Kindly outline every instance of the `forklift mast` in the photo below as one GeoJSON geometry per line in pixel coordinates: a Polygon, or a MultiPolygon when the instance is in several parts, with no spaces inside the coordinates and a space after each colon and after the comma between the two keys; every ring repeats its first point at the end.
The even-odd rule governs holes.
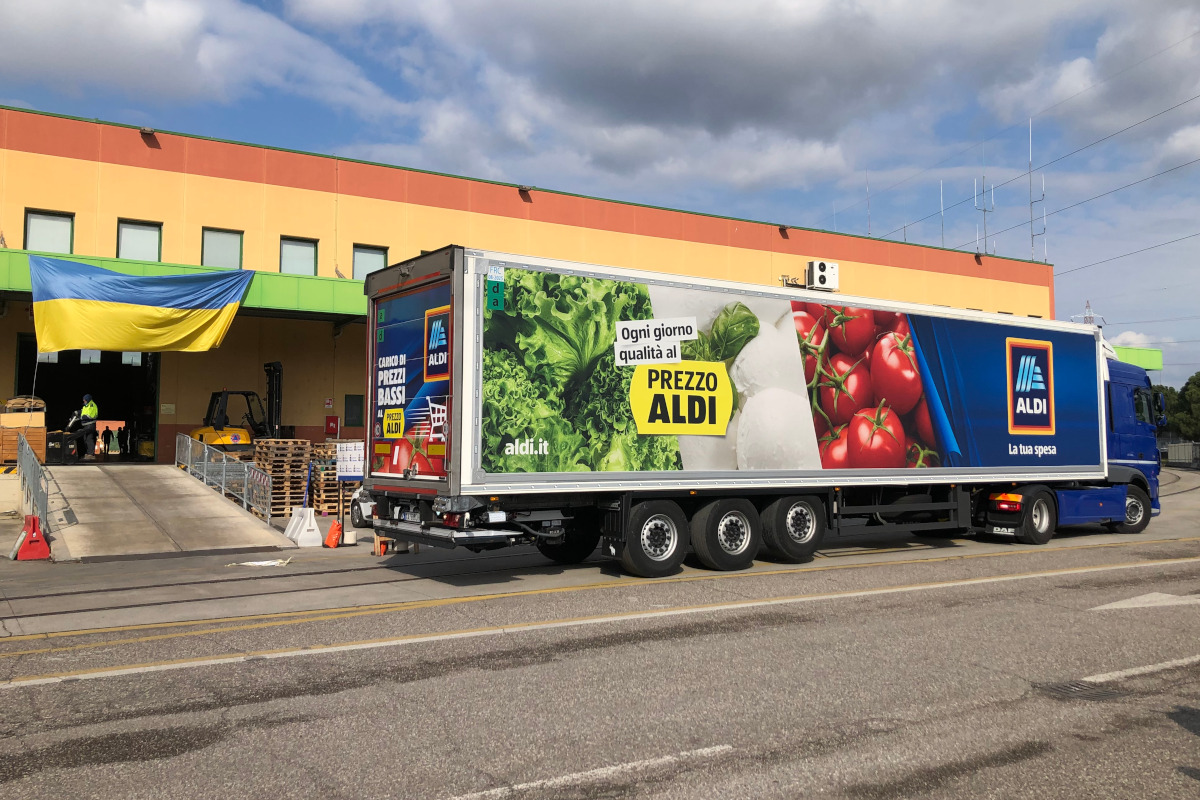
{"type": "Polygon", "coordinates": [[[275,361],[264,364],[264,369],[266,376],[266,426],[268,431],[267,438],[281,438],[281,425],[282,397],[281,392],[282,366],[281,362],[275,361]]]}

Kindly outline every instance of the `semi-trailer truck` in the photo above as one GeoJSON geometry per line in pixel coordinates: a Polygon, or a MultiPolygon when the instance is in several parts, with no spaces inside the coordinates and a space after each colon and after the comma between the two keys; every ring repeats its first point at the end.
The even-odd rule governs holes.
{"type": "Polygon", "coordinates": [[[599,548],[637,576],[673,574],[689,551],[712,570],[746,569],[762,551],[778,560],[802,562],[833,537],[904,530],[928,536],[984,531],[1039,545],[1049,541],[1058,526],[1101,522],[1116,532],[1139,533],[1159,511],[1156,428],[1165,423],[1165,405],[1142,369],[1116,361],[1096,326],[691,277],[676,266],[658,273],[447,246],[368,275],[368,430],[364,488],[374,501],[376,531],[402,540],[481,551],[527,543],[558,563],[580,562],[599,548]]]}

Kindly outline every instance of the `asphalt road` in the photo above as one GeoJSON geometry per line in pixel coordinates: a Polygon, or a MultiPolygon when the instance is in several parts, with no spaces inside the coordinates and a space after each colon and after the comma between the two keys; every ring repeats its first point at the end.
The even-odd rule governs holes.
{"type": "MultiPolygon", "coordinates": [[[[0,641],[0,798],[131,798],[254,797],[343,798],[906,797],[1193,798],[1200,796],[1200,492],[1189,475],[1145,534],[1121,537],[1078,529],[1039,549],[1000,541],[931,542],[909,538],[851,544],[804,566],[760,563],[744,574],[689,569],[672,580],[631,581],[600,562],[565,570],[536,567],[536,556],[458,563],[436,553],[405,571],[346,572],[358,561],[312,562],[300,575],[213,584],[199,566],[192,581],[175,575],[183,600],[165,621],[145,595],[105,588],[104,573],[81,570],[77,593],[41,604],[111,602],[109,611],[41,617],[17,593],[31,608],[12,614],[12,635],[0,641]],[[84,632],[61,630],[63,620],[96,619],[116,624],[84,632]]],[[[169,581],[131,567],[141,592],[164,593],[169,581]]]]}

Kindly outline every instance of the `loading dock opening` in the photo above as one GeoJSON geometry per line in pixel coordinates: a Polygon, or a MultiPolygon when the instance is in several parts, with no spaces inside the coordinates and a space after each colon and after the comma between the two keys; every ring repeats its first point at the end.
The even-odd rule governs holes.
{"type": "Polygon", "coordinates": [[[33,334],[20,334],[18,338],[15,394],[34,394],[46,401],[46,423],[49,430],[61,430],[73,412],[81,407],[83,393],[91,394],[99,408],[100,419],[120,421],[129,429],[132,451],[137,459],[153,460],[156,451],[159,374],[159,355],[155,353],[129,353],[73,350],[47,354],[39,361],[33,334]]]}

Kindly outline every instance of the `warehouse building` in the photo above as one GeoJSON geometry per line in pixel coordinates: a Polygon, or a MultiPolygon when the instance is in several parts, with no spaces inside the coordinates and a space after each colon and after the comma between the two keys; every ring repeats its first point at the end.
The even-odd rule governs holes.
{"type": "Polygon", "coordinates": [[[283,363],[283,425],[298,437],[326,439],[327,417],[338,417],[344,437],[363,437],[366,308],[361,279],[370,271],[451,243],[536,256],[779,286],[782,276],[802,276],[813,258],[840,262],[841,293],[1044,317],[1054,316],[1053,273],[1046,264],[646,206],[338,158],[0,107],[0,383],[13,395],[35,392],[48,401],[48,425],[62,425],[84,391],[96,396],[102,418],[122,421],[139,432],[142,452],[162,462],[173,459],[174,435],[199,426],[212,390],[265,390],[264,362],[283,363]],[[177,274],[216,269],[256,270],[249,293],[222,347],[209,352],[148,354],[75,351],[38,355],[34,338],[28,265],[29,252],[58,255],[130,274],[177,274]]]}

